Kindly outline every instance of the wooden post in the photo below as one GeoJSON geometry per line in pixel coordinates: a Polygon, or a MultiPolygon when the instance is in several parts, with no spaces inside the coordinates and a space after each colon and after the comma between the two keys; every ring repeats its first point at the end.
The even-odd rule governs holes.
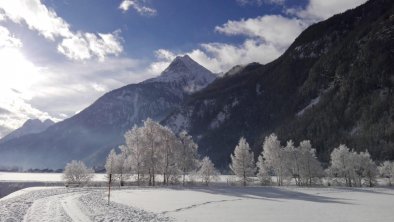
{"type": "Polygon", "coordinates": [[[109,176],[108,191],[108,206],[110,203],[110,195],[111,187],[112,175],[110,172],[109,176]]]}

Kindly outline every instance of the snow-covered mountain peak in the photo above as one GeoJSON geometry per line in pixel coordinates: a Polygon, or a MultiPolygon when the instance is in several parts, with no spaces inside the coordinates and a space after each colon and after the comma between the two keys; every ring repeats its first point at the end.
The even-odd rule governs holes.
{"type": "Polygon", "coordinates": [[[207,69],[196,62],[191,58],[187,55],[176,57],[170,64],[158,77],[150,79],[144,82],[164,82],[173,84],[173,85],[181,87],[185,92],[190,93],[197,91],[203,88],[213,81],[217,76],[211,72],[207,69]]]}
{"type": "Polygon", "coordinates": [[[0,142],[1,143],[5,142],[9,140],[17,138],[25,135],[39,133],[44,131],[49,127],[53,125],[55,123],[51,120],[47,118],[44,122],[38,119],[28,119],[21,127],[15,130],[1,139],[0,142]]]}

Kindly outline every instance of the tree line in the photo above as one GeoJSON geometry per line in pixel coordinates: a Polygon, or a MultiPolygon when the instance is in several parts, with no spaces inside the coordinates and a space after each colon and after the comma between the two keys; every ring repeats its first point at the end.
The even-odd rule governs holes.
{"type": "Polygon", "coordinates": [[[261,153],[256,164],[254,155],[245,139],[241,138],[231,157],[231,161],[230,168],[245,186],[255,175],[260,180],[261,184],[269,185],[274,184],[280,186],[287,182],[294,181],[296,185],[303,186],[310,186],[323,183],[322,179],[326,179],[328,185],[345,185],[350,187],[355,186],[373,186],[377,184],[377,178],[379,175],[387,179],[391,187],[391,181],[394,176],[394,162],[386,161],[379,166],[372,160],[368,151],[362,152],[357,152],[342,144],[331,152],[330,164],[328,168],[324,170],[316,156],[316,149],[313,148],[309,140],[301,141],[297,147],[291,140],[287,141],[286,146],[282,146],[275,133],[265,138],[261,153]]]}
{"type": "MultiPolygon", "coordinates": [[[[257,177],[262,185],[276,185],[281,186],[293,181],[299,186],[310,186],[323,183],[324,179],[328,185],[364,186],[373,186],[377,183],[376,179],[379,175],[387,179],[390,186],[394,174],[394,162],[386,161],[378,167],[372,159],[368,151],[358,153],[350,149],[345,145],[341,145],[332,151],[330,164],[328,168],[324,170],[316,156],[316,151],[309,140],[301,141],[297,147],[292,140],[287,141],[286,145],[282,146],[278,138],[274,133],[265,138],[261,152],[256,161],[254,155],[246,139],[242,137],[230,157],[231,161],[229,167],[241,183],[245,186],[257,177]]],[[[213,179],[217,179],[219,174],[209,157],[199,158],[197,145],[185,130],[177,135],[168,128],[148,118],[141,127],[135,126],[124,134],[125,144],[119,147],[120,153],[112,149],[106,159],[105,167],[107,175],[112,175],[111,179],[118,181],[121,186],[131,177],[135,177],[136,185],[147,184],[154,187],[157,183],[157,175],[161,175],[163,185],[179,183],[185,184],[189,174],[197,175],[207,186],[213,179]]],[[[80,180],[86,181],[91,180],[93,171],[89,169],[80,161],[74,161],[66,165],[64,178],[72,184],[80,180]]]]}

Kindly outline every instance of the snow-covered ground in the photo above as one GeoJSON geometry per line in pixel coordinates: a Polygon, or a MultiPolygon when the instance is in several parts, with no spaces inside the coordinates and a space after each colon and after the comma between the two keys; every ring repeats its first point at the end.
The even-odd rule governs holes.
{"type": "Polygon", "coordinates": [[[184,188],[180,187],[168,188],[143,188],[131,187],[112,190],[111,205],[107,205],[107,190],[100,188],[29,188],[15,193],[0,200],[0,221],[209,221],[315,221],[331,222],[340,221],[394,221],[394,190],[386,188],[310,188],[288,187],[236,187],[225,186],[221,187],[202,187],[184,188]]]}
{"type": "Polygon", "coordinates": [[[105,198],[106,192],[102,189],[96,188],[92,189],[86,188],[62,188],[58,187],[48,189],[28,188],[10,196],[0,199],[0,221],[20,221],[33,222],[38,221],[42,222],[51,221],[74,221],[78,222],[101,221],[170,221],[168,217],[152,213],[139,209],[116,203],[107,204],[105,198]]]}

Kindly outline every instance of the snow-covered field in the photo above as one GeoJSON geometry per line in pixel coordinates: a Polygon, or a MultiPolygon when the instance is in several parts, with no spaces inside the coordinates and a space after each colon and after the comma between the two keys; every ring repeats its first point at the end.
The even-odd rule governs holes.
{"type": "MultiPolygon", "coordinates": [[[[61,182],[63,181],[62,177],[63,173],[29,173],[9,172],[0,172],[0,183],[1,181],[14,182],[61,182]]],[[[95,174],[94,178],[92,179],[95,181],[106,181],[105,174],[95,174]]]]}
{"type": "Polygon", "coordinates": [[[310,188],[288,187],[224,187],[202,187],[184,188],[180,187],[168,188],[130,187],[121,189],[117,188],[112,191],[111,204],[107,205],[107,190],[100,188],[28,188],[12,194],[0,200],[0,221],[209,221],[289,221],[293,222],[302,221],[377,221],[382,222],[394,220],[394,190],[386,188],[310,188]]]}

